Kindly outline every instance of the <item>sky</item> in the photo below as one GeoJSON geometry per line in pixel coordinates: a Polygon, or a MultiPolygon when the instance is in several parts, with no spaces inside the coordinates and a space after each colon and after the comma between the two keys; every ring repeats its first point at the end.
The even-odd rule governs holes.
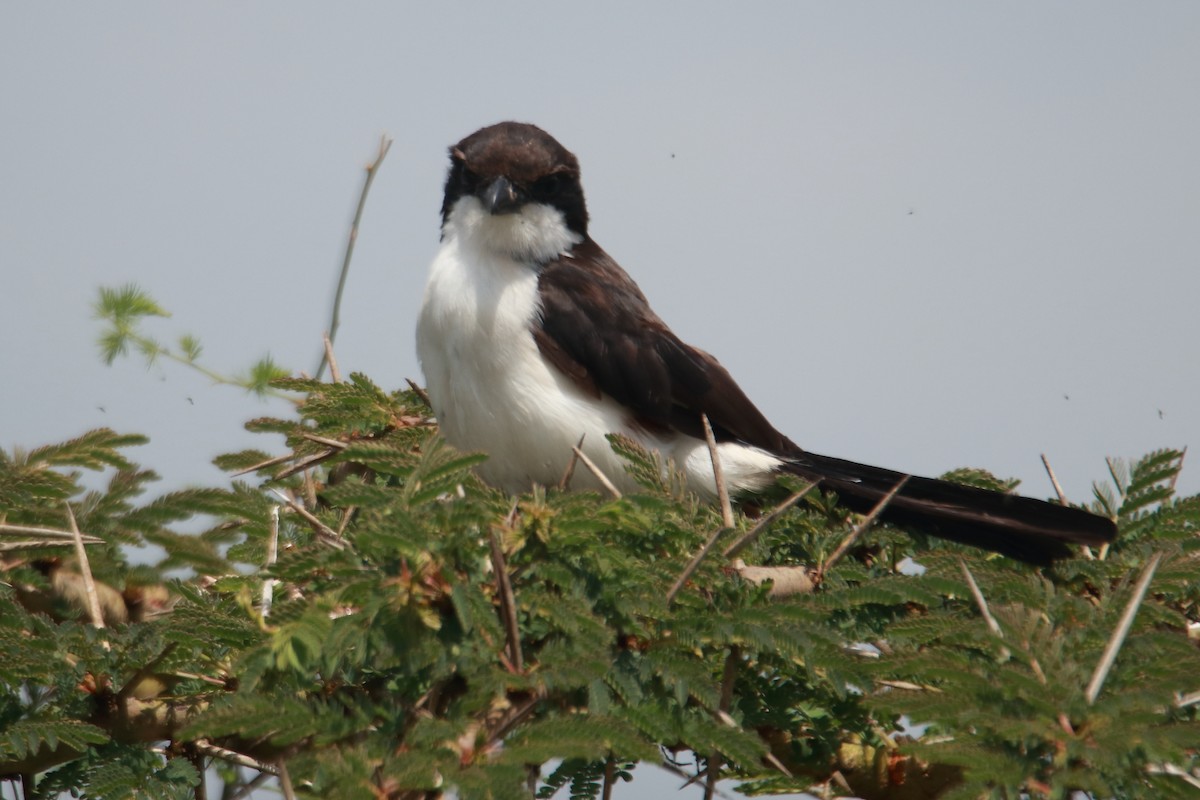
{"type": "MultiPolygon", "coordinates": [[[[929,476],[966,465],[1021,479],[1024,494],[1053,496],[1039,456],[1046,454],[1071,501],[1089,500],[1092,481],[1107,479],[1105,460],[1200,443],[1200,146],[1200,3],[1040,2],[1005,3],[526,3],[15,3],[0,5],[0,361],[0,448],[35,447],[103,425],[152,437],[133,457],[162,475],[161,490],[225,482],[210,458],[250,446],[280,450],[282,441],[244,432],[245,419],[288,411],[169,363],[101,362],[92,307],[99,287],[136,282],[174,315],[145,327],[164,342],[192,333],[203,343],[205,366],[236,373],[266,354],[293,371],[314,371],[363,171],[384,135],[395,140],[367,201],[334,347],[343,372],[360,371],[389,389],[420,378],[413,338],[427,267],[436,248],[447,146],[480,127],[508,118],[540,124],[580,157],[594,238],[636,278],[658,312],[684,339],[716,355],[775,425],[806,449],[929,476]]],[[[1179,488],[1200,492],[1200,469],[1186,464],[1179,488]]]]}

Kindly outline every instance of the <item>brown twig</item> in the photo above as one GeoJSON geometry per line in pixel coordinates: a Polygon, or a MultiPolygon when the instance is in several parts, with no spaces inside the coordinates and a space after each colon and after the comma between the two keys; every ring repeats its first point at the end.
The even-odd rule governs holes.
{"type": "Polygon", "coordinates": [[[217,746],[206,740],[200,739],[194,742],[197,751],[205,755],[225,761],[235,765],[250,768],[266,774],[277,775],[278,771],[274,766],[264,763],[238,752],[217,746]]]}
{"type": "Polygon", "coordinates": [[[490,533],[489,540],[493,569],[496,575],[497,589],[500,600],[502,617],[505,627],[508,646],[508,657],[516,672],[523,672],[523,663],[514,591],[508,575],[506,562],[497,532],[493,529],[490,533]]]}
{"type": "MultiPolygon", "coordinates": [[[[997,621],[991,613],[986,600],[965,561],[960,558],[958,563],[979,610],[991,632],[1001,640],[1005,639],[1004,634],[997,621]]],[[[1034,671],[1042,685],[1046,685],[1046,678],[1038,663],[1033,659],[1035,667],[1034,671]]],[[[1007,660],[1011,655],[1011,651],[1005,646],[1001,646],[1001,660],[1007,660]]]]}
{"type": "Polygon", "coordinates": [[[691,559],[680,574],[666,596],[666,602],[669,607],[686,582],[697,570],[700,564],[716,543],[718,539],[728,528],[723,527],[714,531],[702,547],[691,559]]]}
{"type": "Polygon", "coordinates": [[[723,556],[729,558],[734,556],[751,543],[772,523],[816,487],[817,483],[812,483],[791,495],[782,503],[761,519],[748,531],[740,536],[724,550],[723,556]]]}
{"type": "MultiPolygon", "coordinates": [[[[366,173],[362,189],[350,230],[335,296],[327,338],[331,344],[340,324],[340,308],[349,269],[364,209],[369,191],[381,164],[389,151],[392,141],[386,135],[381,137],[379,150],[375,160],[366,167],[366,173]]],[[[319,380],[326,364],[328,358],[324,354],[314,376],[319,380]]]]}
{"type": "MultiPolygon", "coordinates": [[[[32,534],[42,536],[49,539],[60,538],[65,540],[69,543],[73,543],[76,537],[75,533],[71,531],[35,526],[29,526],[0,523],[0,535],[7,533],[26,534],[32,534]]],[[[80,537],[87,543],[102,543],[103,539],[91,535],[79,533],[80,537]]]]}
{"type": "Polygon", "coordinates": [[[1052,484],[1061,505],[1068,506],[1069,502],[1045,454],[1040,454],[1042,462],[1052,484]]]}
{"type": "MultiPolygon", "coordinates": [[[[41,549],[59,547],[72,547],[76,544],[70,541],[52,540],[21,540],[13,542],[0,542],[0,552],[8,552],[35,549],[41,549]]],[[[89,537],[82,542],[86,545],[102,544],[103,540],[93,538],[89,537]]]]}
{"type": "Polygon", "coordinates": [[[1003,639],[1004,635],[997,621],[990,612],[986,600],[965,561],[960,558],[959,563],[962,572],[974,599],[989,629],[997,636],[1003,639]]]}
{"type": "Polygon", "coordinates": [[[605,762],[604,781],[602,791],[601,800],[611,800],[613,787],[615,782],[615,772],[616,762],[610,754],[605,762]]]}
{"type": "MultiPolygon", "coordinates": [[[[331,448],[323,452],[303,457],[292,465],[282,470],[274,476],[273,480],[278,481],[309,469],[314,466],[336,455],[340,450],[331,448]]],[[[296,454],[291,454],[287,460],[296,458],[296,454]]]]}
{"type": "Polygon", "coordinates": [[[415,383],[412,379],[406,378],[406,381],[412,391],[431,409],[433,408],[432,402],[428,394],[424,388],[415,383]]]}
{"type": "Polygon", "coordinates": [[[346,547],[345,541],[304,507],[281,492],[275,489],[270,490],[292,510],[303,518],[313,527],[319,541],[340,550],[346,547]]]}
{"type": "Polygon", "coordinates": [[[284,760],[281,756],[276,762],[280,787],[284,800],[296,800],[294,789],[284,760]]]}
{"type": "Polygon", "coordinates": [[[260,772],[249,781],[243,785],[235,792],[230,796],[223,800],[245,800],[255,792],[264,783],[272,777],[272,773],[260,772]]]}
{"type": "MultiPolygon", "coordinates": [[[[707,415],[702,413],[701,418],[714,475],[714,481],[722,513],[724,528],[734,528],[734,517],[730,497],[726,483],[714,433],[707,415]]],[[[706,800],[711,800],[711,796],[706,794],[706,800]]]]}
{"type": "Polygon", "coordinates": [[[235,477],[257,471],[261,469],[290,461],[297,457],[293,452],[279,456],[270,458],[247,467],[232,473],[232,476],[235,477]]]}
{"type": "Polygon", "coordinates": [[[1145,596],[1152,578],[1162,559],[1162,553],[1156,553],[1146,565],[1130,599],[1107,645],[1086,689],[1085,698],[1088,705],[1092,705],[1096,699],[1123,643],[1131,627],[1139,607],[1145,596]]]}
{"type": "MultiPolygon", "coordinates": [[[[722,713],[727,715],[731,706],[740,658],[740,648],[736,645],[731,645],[724,666],[719,703],[719,708],[722,713]]],[[[714,751],[710,754],[706,768],[707,773],[704,800],[713,800],[718,782],[723,759],[719,752],[714,751]]]]}
{"type": "Polygon", "coordinates": [[[585,432],[580,438],[576,446],[573,448],[571,456],[566,469],[558,485],[559,490],[566,490],[569,486],[579,459],[578,452],[580,452],[586,436],[585,432]]]}
{"type": "Polygon", "coordinates": [[[592,473],[608,491],[612,494],[615,499],[619,499],[623,496],[620,491],[594,462],[578,447],[571,448],[578,458],[592,473]]]}
{"type": "Polygon", "coordinates": [[[341,383],[342,381],[340,372],[333,349],[332,341],[328,332],[323,333],[323,340],[325,359],[330,368],[331,381],[334,383],[341,383]]]}
{"type": "Polygon", "coordinates": [[[337,450],[342,450],[348,447],[348,443],[340,440],[309,433],[301,433],[302,438],[318,443],[337,450]]]}
{"type": "Polygon", "coordinates": [[[76,552],[88,602],[89,615],[93,626],[97,628],[104,628],[105,626],[95,581],[90,568],[90,564],[84,543],[73,512],[69,503],[64,501],[64,505],[72,534],[74,538],[76,552]]]}
{"type": "Polygon", "coordinates": [[[817,576],[822,577],[850,548],[857,540],[875,521],[895,496],[909,480],[910,476],[905,475],[897,483],[876,505],[872,510],[851,532],[839,545],[820,567],[817,576]]]}

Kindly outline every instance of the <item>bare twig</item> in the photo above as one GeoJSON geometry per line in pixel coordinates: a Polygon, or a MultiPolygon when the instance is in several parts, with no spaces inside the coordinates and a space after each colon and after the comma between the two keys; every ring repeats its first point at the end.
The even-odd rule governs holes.
{"type": "Polygon", "coordinates": [[[241,786],[238,790],[225,800],[245,800],[250,796],[264,783],[272,777],[271,773],[260,772],[245,784],[241,786]]]}
{"type": "MultiPolygon", "coordinates": [[[[734,528],[734,516],[714,433],[707,415],[702,413],[701,419],[709,452],[713,470],[715,485],[721,508],[724,528],[734,528]]],[[[706,800],[711,800],[711,795],[706,791],[706,800]]]]}
{"type": "Polygon", "coordinates": [[[64,503],[71,530],[75,543],[76,552],[88,602],[88,608],[91,621],[94,627],[99,628],[105,627],[95,581],[90,568],[90,564],[82,536],[69,503],[64,503]]]}
{"type": "Polygon", "coordinates": [[[713,532],[706,542],[687,564],[669,591],[666,597],[666,602],[669,607],[678,593],[686,582],[695,572],[704,558],[711,550],[722,533],[730,529],[722,527],[713,532]]]}
{"type": "Polygon", "coordinates": [[[1156,553],[1146,565],[1130,599],[1105,649],[1086,690],[1085,699],[1090,706],[1094,703],[1122,645],[1131,627],[1139,607],[1145,596],[1152,578],[1162,559],[1162,553],[1156,553]]]}
{"type": "Polygon", "coordinates": [[[1165,763],[1157,765],[1147,765],[1146,770],[1147,774],[1159,774],[1177,777],[1195,788],[1200,788],[1200,779],[1193,775],[1183,768],[1171,763],[1165,763]]]}
{"type": "MultiPolygon", "coordinates": [[[[740,648],[736,645],[732,645],[729,650],[724,666],[719,704],[719,711],[727,716],[731,706],[740,658],[740,648]]],[[[723,758],[719,752],[714,751],[710,754],[706,768],[706,782],[704,800],[713,800],[720,774],[723,758]]]]}
{"type": "MultiPolygon", "coordinates": [[[[393,142],[386,136],[381,137],[379,150],[375,160],[366,167],[366,174],[358,203],[349,234],[334,301],[327,338],[330,343],[335,339],[340,322],[340,307],[363,212],[369,191],[380,166],[393,142]]],[[[327,362],[327,354],[323,355],[314,376],[319,380],[327,362]]]]}
{"type": "Polygon", "coordinates": [[[331,381],[334,383],[342,383],[341,376],[333,349],[332,341],[328,332],[323,334],[324,355],[325,361],[330,368],[331,381]]]}
{"type": "Polygon", "coordinates": [[[724,550],[723,556],[729,558],[734,556],[751,543],[775,520],[815,488],[818,484],[812,483],[792,494],[782,503],[761,519],[748,531],[740,536],[724,550]]]}
{"type": "Polygon", "coordinates": [[[335,450],[344,450],[349,446],[347,442],[310,433],[302,433],[301,437],[316,443],[322,444],[335,450]]]}
{"type": "Polygon", "coordinates": [[[1061,505],[1068,506],[1069,502],[1045,454],[1040,454],[1042,462],[1052,484],[1061,505]]]}
{"type": "Polygon", "coordinates": [[[613,787],[615,782],[615,772],[616,762],[610,754],[605,763],[604,778],[601,800],[611,800],[613,787]]]}
{"type": "Polygon", "coordinates": [[[818,571],[818,576],[823,576],[850,548],[857,540],[875,521],[895,496],[907,482],[910,476],[905,475],[897,483],[875,506],[866,518],[862,520],[840,544],[821,566],[818,571]]]}
{"type": "MultiPolygon", "coordinates": [[[[285,469],[281,470],[274,476],[273,480],[278,481],[309,469],[314,466],[332,457],[340,451],[334,447],[328,450],[304,457],[285,469]]],[[[292,454],[289,459],[296,458],[295,454],[292,454]]]]}
{"type": "Polygon", "coordinates": [[[581,450],[583,444],[586,437],[586,432],[580,438],[577,444],[573,449],[572,454],[567,467],[558,485],[558,489],[565,490],[568,488],[578,462],[579,458],[578,454],[581,450]]]}
{"type": "Polygon", "coordinates": [[[424,388],[420,386],[411,379],[405,378],[406,381],[412,391],[420,397],[423,402],[431,409],[433,408],[432,402],[428,394],[424,388]]]}
{"type": "Polygon", "coordinates": [[[345,541],[304,507],[273,487],[270,491],[283,501],[288,507],[307,521],[317,534],[317,540],[323,543],[334,547],[339,550],[344,549],[346,545],[345,541]]]}
{"type": "MultiPolygon", "coordinates": [[[[1003,640],[1004,634],[997,621],[991,613],[986,600],[965,561],[960,558],[959,563],[962,572],[974,599],[989,629],[994,635],[1003,640]]],[[[1035,673],[1042,684],[1046,685],[1046,678],[1037,661],[1033,659],[1035,673]]],[[[1000,652],[1002,660],[1006,660],[1011,656],[1011,652],[1006,646],[1002,646],[1000,652]]]]}
{"type": "Polygon", "coordinates": [[[206,740],[201,739],[195,741],[194,745],[198,751],[205,755],[223,760],[235,765],[242,766],[272,775],[278,774],[278,770],[274,766],[264,763],[238,752],[217,746],[206,740]]]}
{"type": "Polygon", "coordinates": [[[489,540],[493,569],[496,575],[497,589],[500,598],[502,618],[505,626],[509,660],[517,672],[523,671],[522,654],[515,599],[499,537],[494,529],[490,532],[489,540]]]}
{"type": "Polygon", "coordinates": [[[296,800],[294,789],[284,760],[281,756],[276,762],[280,787],[284,800],[296,800]]]}
{"type": "Polygon", "coordinates": [[[235,477],[257,471],[261,469],[290,461],[297,457],[293,452],[279,456],[270,458],[237,471],[231,474],[235,477]]]}
{"type": "MultiPolygon", "coordinates": [[[[0,552],[8,552],[59,547],[73,547],[76,543],[69,541],[55,540],[23,540],[12,542],[0,542],[0,552]]],[[[102,544],[103,540],[88,537],[82,541],[86,545],[102,544]]]]}
{"type": "MultiPolygon", "coordinates": [[[[72,544],[76,538],[76,533],[71,531],[35,526],[29,526],[0,523],[0,536],[7,533],[22,534],[31,534],[41,536],[47,539],[63,539],[72,544]]],[[[100,543],[104,541],[98,537],[80,533],[79,536],[87,543],[100,543]]]]}
{"type": "MultiPolygon", "coordinates": [[[[277,504],[273,504],[270,511],[269,532],[265,568],[269,569],[274,565],[277,559],[278,550],[279,520],[280,508],[277,504]]],[[[261,594],[261,614],[264,619],[268,617],[272,607],[275,579],[266,576],[263,583],[261,594]]]]}
{"type": "Polygon", "coordinates": [[[973,597],[989,629],[997,636],[1003,639],[1004,635],[997,621],[990,612],[986,600],[966,563],[960,557],[959,562],[961,570],[967,582],[973,597]]]}
{"type": "MultiPolygon", "coordinates": [[[[764,758],[767,763],[784,775],[789,778],[795,777],[776,756],[768,750],[764,758]]],[[[715,715],[718,721],[727,726],[739,730],[743,730],[739,724],[725,711],[718,711],[715,715]]]]}
{"type": "Polygon", "coordinates": [[[621,498],[622,494],[619,490],[595,463],[578,447],[571,448],[578,458],[593,474],[608,491],[617,499],[621,498]]]}

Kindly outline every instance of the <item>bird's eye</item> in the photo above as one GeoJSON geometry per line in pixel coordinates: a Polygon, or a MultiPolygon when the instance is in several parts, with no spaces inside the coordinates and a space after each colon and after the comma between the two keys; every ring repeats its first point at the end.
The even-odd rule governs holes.
{"type": "Polygon", "coordinates": [[[479,176],[474,172],[464,165],[461,167],[461,174],[460,179],[463,186],[469,191],[470,191],[479,184],[479,176]]]}
{"type": "Polygon", "coordinates": [[[542,196],[550,196],[555,194],[561,187],[563,183],[563,176],[559,173],[552,173],[539,179],[534,183],[533,188],[535,194],[542,196]]]}

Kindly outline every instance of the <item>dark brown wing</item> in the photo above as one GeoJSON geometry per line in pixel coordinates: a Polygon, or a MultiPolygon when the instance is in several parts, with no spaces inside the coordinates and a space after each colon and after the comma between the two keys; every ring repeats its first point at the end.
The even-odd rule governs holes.
{"type": "Polygon", "coordinates": [[[703,438],[701,414],[707,414],[718,440],[735,440],[780,453],[789,453],[796,447],[771,425],[714,357],[679,340],[651,308],[635,282],[596,244],[587,238],[567,255],[545,265],[538,279],[542,309],[540,324],[535,323],[534,335],[543,356],[586,391],[606,394],[628,409],[636,422],[654,430],[675,430],[703,438]]]}

